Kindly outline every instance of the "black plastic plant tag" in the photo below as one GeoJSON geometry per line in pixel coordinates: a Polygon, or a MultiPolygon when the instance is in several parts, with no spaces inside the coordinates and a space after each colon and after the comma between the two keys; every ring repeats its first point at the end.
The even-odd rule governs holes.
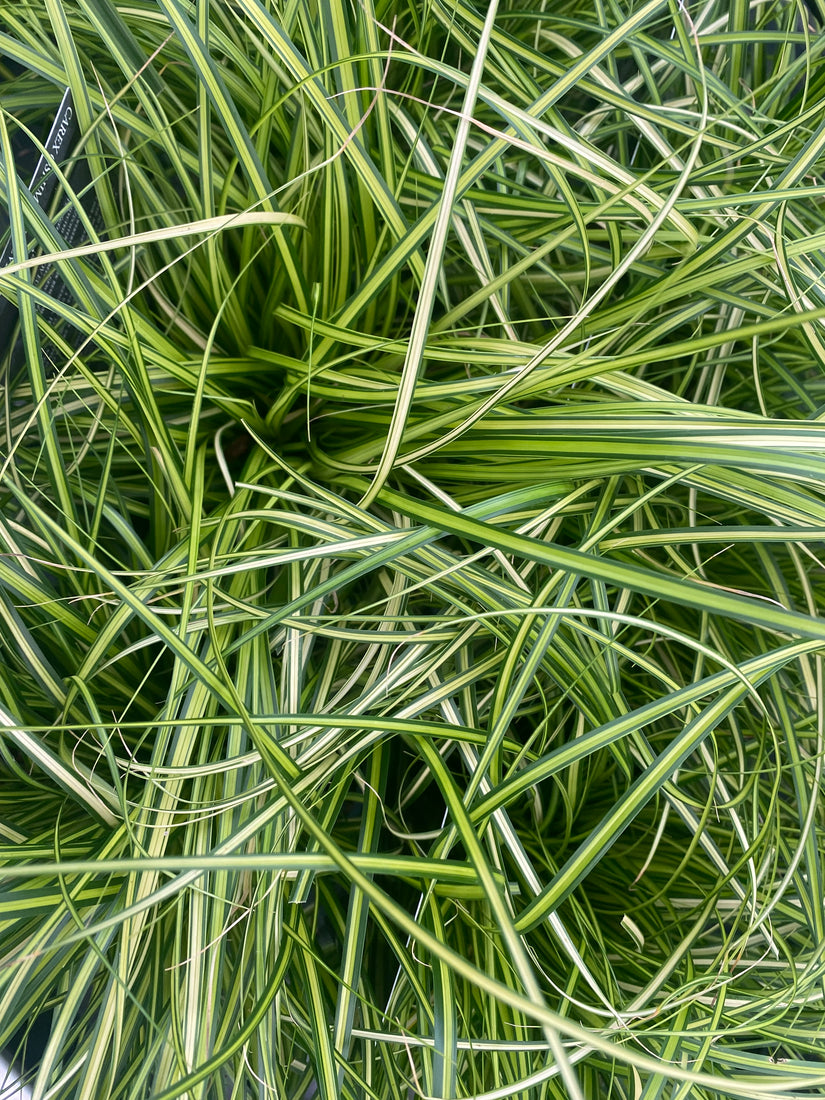
{"type": "MultiPolygon", "coordinates": [[[[64,162],[72,146],[77,133],[77,126],[71,92],[66,89],[45,144],[46,148],[55,162],[60,165],[64,162]]],[[[57,179],[45,154],[40,157],[29,186],[34,198],[42,208],[46,207],[54,191],[57,179]]]]}
{"type": "MultiPolygon", "coordinates": [[[[66,89],[44,145],[55,165],[62,167],[73,153],[79,132],[70,89],[66,89]]],[[[41,154],[31,177],[29,190],[40,207],[45,210],[53,198],[59,181],[47,157],[41,154]]],[[[80,162],[70,169],[73,191],[83,194],[82,205],[89,221],[97,230],[101,225],[100,210],[90,184],[91,180],[85,162],[80,162]]],[[[88,235],[76,207],[72,206],[56,220],[55,227],[68,248],[87,242],[88,235]]],[[[71,303],[72,295],[56,268],[44,267],[37,275],[37,281],[44,292],[56,301],[71,303]]],[[[0,303],[0,354],[15,338],[17,311],[12,303],[2,299],[0,303]]],[[[18,339],[12,352],[10,368],[13,374],[22,364],[22,345],[18,339]]],[[[12,262],[12,247],[9,241],[0,255],[0,268],[12,262]]],[[[43,307],[38,308],[48,323],[55,324],[59,318],[57,314],[43,307]]],[[[44,347],[44,356],[51,359],[54,348],[44,347]]]]}

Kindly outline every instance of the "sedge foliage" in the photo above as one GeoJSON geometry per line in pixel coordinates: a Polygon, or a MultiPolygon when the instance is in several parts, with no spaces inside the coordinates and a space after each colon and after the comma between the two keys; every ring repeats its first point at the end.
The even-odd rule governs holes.
{"type": "Polygon", "coordinates": [[[20,74],[0,87],[0,183],[14,252],[0,290],[18,308],[23,370],[4,373],[0,480],[0,1049],[21,1056],[34,1100],[483,1097],[691,1098],[825,1095],[821,1038],[825,969],[821,540],[825,539],[824,36],[819,8],[790,0],[552,0],[357,0],[19,0],[0,9],[0,55],[20,74]],[[12,140],[24,128],[37,140],[65,85],[71,87],[103,226],[87,248],[66,253],[56,225],[62,211],[85,208],[66,164],[52,206],[42,213],[13,169],[12,140]],[[41,271],[56,261],[73,299],[44,313],[41,271]],[[33,1023],[49,1030],[35,1055],[33,1023]]]}

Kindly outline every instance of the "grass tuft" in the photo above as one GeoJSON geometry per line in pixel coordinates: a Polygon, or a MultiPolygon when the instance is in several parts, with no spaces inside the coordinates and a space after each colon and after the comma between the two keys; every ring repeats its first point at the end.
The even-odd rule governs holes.
{"type": "Polygon", "coordinates": [[[8,217],[0,290],[16,321],[0,356],[0,1049],[22,1066],[31,1100],[531,1098],[649,1100],[825,1096],[822,1013],[825,979],[823,593],[825,419],[825,37],[821,5],[785,2],[590,2],[314,0],[19,0],[0,9],[0,195],[8,217]],[[40,143],[67,86],[82,135],[43,211],[15,168],[20,140],[40,143]],[[73,211],[89,242],[70,248],[60,229],[73,211]],[[55,270],[68,288],[64,301],[48,295],[55,270]]]}

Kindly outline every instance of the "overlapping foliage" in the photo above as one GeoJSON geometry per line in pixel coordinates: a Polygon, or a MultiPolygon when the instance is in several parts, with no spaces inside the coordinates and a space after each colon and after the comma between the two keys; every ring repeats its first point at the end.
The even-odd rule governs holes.
{"type": "Polygon", "coordinates": [[[820,9],[798,3],[407,0],[24,0],[0,9],[0,55],[24,71],[0,88],[1,183],[15,252],[0,289],[19,308],[23,370],[6,365],[0,473],[0,1048],[24,1053],[35,1100],[482,1097],[690,1098],[825,1095],[821,1039],[825,962],[821,540],[825,537],[823,210],[825,43],[820,9]],[[58,259],[60,204],[85,210],[69,171],[45,216],[13,171],[12,139],[24,127],[37,139],[64,86],[71,87],[104,226],[91,245],[58,259]],[[47,314],[39,275],[55,261],[74,297],[47,314]],[[49,1023],[45,1049],[34,1052],[34,1022],[49,1023]]]}

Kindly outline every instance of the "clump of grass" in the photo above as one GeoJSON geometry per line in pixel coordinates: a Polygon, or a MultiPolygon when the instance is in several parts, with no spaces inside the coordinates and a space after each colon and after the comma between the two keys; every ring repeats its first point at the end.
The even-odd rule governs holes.
{"type": "Polygon", "coordinates": [[[431,3],[324,2],[25,0],[0,12],[0,55],[25,71],[0,89],[0,152],[14,261],[0,272],[0,292],[19,309],[24,370],[6,368],[0,486],[0,1048],[20,1057],[46,1023],[43,1049],[24,1058],[33,1098],[460,1097],[749,1097],[825,1094],[821,1038],[825,929],[823,843],[822,541],[824,537],[823,36],[819,8],[790,3],[431,3]],[[71,88],[103,228],[81,252],[67,253],[55,227],[62,209],[87,209],[66,165],[51,209],[41,212],[13,170],[12,139],[24,126],[34,136],[65,85],[71,88]],[[56,262],[73,299],[46,313],[38,271],[56,262]]]}

